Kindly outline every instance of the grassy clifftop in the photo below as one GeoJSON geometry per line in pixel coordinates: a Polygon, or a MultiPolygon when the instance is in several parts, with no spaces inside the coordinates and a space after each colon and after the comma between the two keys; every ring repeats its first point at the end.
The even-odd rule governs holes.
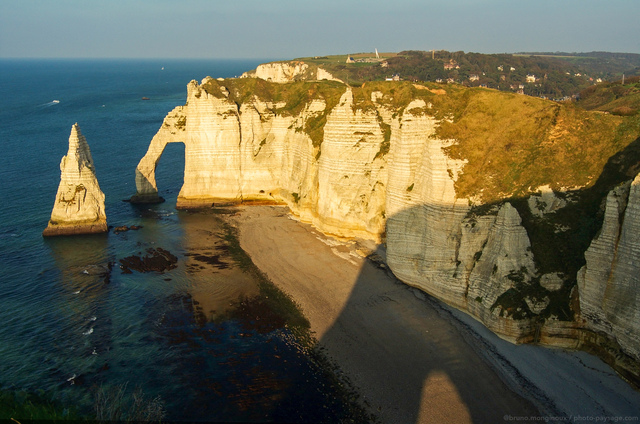
{"type": "MultiPolygon", "coordinates": [[[[621,91],[615,86],[595,90],[581,102],[594,110],[587,110],[572,102],[560,103],[533,97],[487,89],[429,83],[417,84],[406,81],[373,81],[351,88],[354,99],[354,109],[367,110],[374,114],[381,106],[399,117],[412,100],[421,99],[432,106],[412,113],[425,113],[441,121],[435,137],[457,141],[446,150],[450,157],[468,161],[456,183],[457,196],[475,198],[483,203],[499,201],[505,198],[527,195],[545,184],[558,191],[590,186],[597,180],[609,158],[625,148],[640,135],[640,114],[636,112],[624,115],[609,113],[625,105],[635,109],[640,101],[640,88],[635,81],[623,86],[621,91]]],[[[284,84],[273,83],[254,78],[219,80],[209,79],[203,87],[209,93],[220,98],[227,97],[231,101],[241,105],[254,97],[273,104],[272,113],[288,116],[298,115],[312,100],[323,100],[327,106],[325,111],[310,119],[302,130],[309,134],[318,147],[321,143],[327,115],[348,87],[336,81],[300,81],[284,84]]]]}
{"type": "Polygon", "coordinates": [[[605,83],[592,86],[582,91],[578,103],[583,108],[589,110],[595,110],[609,112],[613,114],[624,116],[629,116],[634,115],[640,112],[640,77],[626,78],[624,84],[622,80],[610,83],[605,83]]]}
{"type": "Polygon", "coordinates": [[[479,197],[484,202],[494,202],[506,197],[525,196],[544,184],[558,191],[589,186],[597,179],[608,159],[634,141],[640,133],[640,117],[623,117],[583,110],[571,103],[557,103],[531,97],[484,90],[467,90],[455,101],[453,120],[442,122],[438,132],[438,137],[458,140],[447,150],[451,157],[468,161],[456,185],[456,191],[460,197],[479,197]]]}

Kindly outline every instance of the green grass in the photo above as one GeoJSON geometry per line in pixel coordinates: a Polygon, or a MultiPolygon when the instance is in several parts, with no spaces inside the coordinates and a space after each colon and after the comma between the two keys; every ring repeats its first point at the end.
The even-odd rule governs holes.
{"type": "Polygon", "coordinates": [[[230,91],[229,100],[235,103],[239,106],[249,101],[255,96],[261,101],[275,104],[270,113],[283,116],[299,116],[307,106],[314,100],[324,101],[325,105],[324,111],[313,114],[306,121],[301,129],[310,137],[315,147],[319,147],[324,137],[324,127],[326,123],[328,113],[336,106],[345,90],[344,84],[332,81],[314,82],[299,81],[286,84],[271,83],[257,78],[244,78],[240,79],[230,79],[222,81],[210,80],[204,85],[204,89],[210,94],[220,98],[224,97],[220,88],[222,85],[230,91]]]}
{"type": "Polygon", "coordinates": [[[621,81],[611,83],[603,83],[589,87],[581,92],[581,96],[578,103],[583,109],[601,111],[623,116],[632,116],[640,113],[640,77],[626,78],[624,86],[621,81]]]}
{"type": "Polygon", "coordinates": [[[452,122],[443,121],[437,131],[436,136],[442,139],[454,139],[458,142],[446,149],[451,158],[468,161],[455,185],[458,197],[479,197],[486,203],[499,201],[505,198],[527,196],[539,186],[550,185],[553,189],[561,191],[569,187],[587,187],[594,183],[609,158],[630,144],[640,134],[640,127],[632,119],[586,111],[571,104],[561,104],[537,98],[482,89],[469,89],[449,94],[453,99],[439,99],[446,96],[436,96],[433,101],[437,103],[443,100],[448,103],[435,105],[441,116],[450,115],[452,122]]]}
{"type": "Polygon", "coordinates": [[[47,393],[43,391],[31,392],[20,390],[15,391],[11,390],[0,390],[0,420],[7,420],[7,422],[14,422],[11,420],[50,421],[67,421],[85,419],[78,414],[75,408],[62,406],[59,402],[55,401],[53,395],[47,393]]]}
{"type": "Polygon", "coordinates": [[[9,423],[44,422],[60,421],[65,422],[135,422],[139,423],[148,422],[161,422],[165,414],[163,401],[158,397],[151,399],[146,397],[140,388],[136,388],[132,393],[128,393],[126,382],[125,384],[108,388],[100,387],[93,390],[93,410],[91,415],[85,410],[82,414],[72,405],[65,405],[55,398],[54,394],[43,391],[9,390],[0,390],[0,421],[9,423]]]}
{"type": "MultiPolygon", "coordinates": [[[[299,130],[307,134],[315,147],[319,148],[324,138],[324,130],[328,115],[336,106],[347,88],[343,83],[332,81],[297,81],[285,84],[274,83],[255,78],[240,78],[221,81],[210,79],[202,86],[208,93],[219,98],[226,98],[221,89],[224,86],[229,92],[228,100],[240,106],[255,97],[263,102],[273,104],[270,113],[282,116],[299,116],[313,100],[323,101],[326,106],[323,111],[310,114],[299,130]]],[[[358,87],[351,87],[354,99],[353,109],[377,114],[376,104],[371,100],[371,93],[380,91],[383,95],[381,103],[396,114],[400,114],[412,100],[421,98],[427,101],[435,96],[426,86],[417,86],[409,82],[395,82],[377,81],[364,84],[358,87]]],[[[383,122],[381,117],[378,118],[383,134],[383,142],[376,157],[384,156],[389,152],[391,133],[391,127],[383,122]]]]}
{"type": "MultiPolygon", "coordinates": [[[[631,143],[640,133],[636,115],[624,116],[587,111],[570,103],[559,103],[532,97],[479,88],[471,89],[456,85],[416,84],[406,81],[395,82],[373,81],[352,88],[354,109],[377,114],[378,107],[382,105],[396,116],[400,115],[413,100],[420,99],[433,105],[431,109],[412,110],[411,113],[428,113],[442,121],[435,136],[441,139],[455,139],[456,143],[446,149],[451,158],[468,161],[455,185],[458,196],[479,198],[486,203],[495,202],[505,198],[527,196],[539,186],[548,185],[557,190],[563,190],[569,187],[587,187],[596,180],[608,158],[631,143]],[[375,102],[371,99],[374,92],[382,93],[375,102]]],[[[211,80],[203,86],[208,93],[223,99],[222,86],[229,90],[229,100],[239,105],[247,102],[255,96],[261,101],[273,104],[271,113],[284,116],[298,116],[314,100],[325,101],[326,107],[323,111],[310,114],[299,130],[307,133],[316,149],[321,147],[328,115],[335,106],[346,89],[344,84],[333,81],[300,81],[284,84],[273,83],[254,78],[211,80]]],[[[617,98],[605,103],[610,110],[622,110],[640,105],[640,87],[633,80],[617,94],[610,90],[617,98]]],[[[379,118],[384,137],[376,158],[385,156],[390,149],[391,128],[379,118]]],[[[603,99],[606,95],[594,94],[594,98],[603,99]]]]}
{"type": "MultiPolygon", "coordinates": [[[[638,136],[640,129],[635,115],[625,116],[588,111],[569,103],[559,103],[532,97],[479,88],[471,89],[455,85],[415,84],[405,81],[396,82],[372,81],[352,88],[354,110],[376,113],[381,104],[396,116],[400,115],[413,100],[420,99],[434,106],[430,109],[412,110],[411,113],[429,113],[442,122],[435,136],[441,139],[453,139],[457,142],[446,149],[451,158],[468,161],[456,183],[456,191],[459,197],[479,198],[486,203],[495,202],[505,198],[527,196],[539,186],[549,185],[556,190],[563,190],[569,187],[588,187],[596,180],[608,158],[624,148],[638,136]],[[371,99],[374,92],[382,93],[375,102],[371,99]]],[[[262,101],[273,104],[272,113],[284,116],[297,116],[314,100],[323,100],[327,108],[308,117],[300,129],[310,137],[315,147],[321,147],[328,114],[338,103],[346,88],[344,84],[333,81],[299,81],[286,84],[277,84],[254,78],[210,80],[203,87],[214,96],[225,97],[219,86],[225,86],[230,92],[229,100],[239,105],[248,101],[255,96],[262,101]]],[[[587,106],[622,111],[640,106],[640,83],[632,81],[624,86],[596,89],[585,101],[587,106]]],[[[384,136],[377,158],[389,152],[391,128],[379,119],[384,136]]]]}
{"type": "MultiPolygon", "coordinates": [[[[381,80],[390,75],[388,70],[381,67],[379,62],[359,62],[346,64],[347,56],[357,59],[374,58],[376,53],[372,52],[370,53],[357,53],[346,55],[336,55],[317,57],[308,57],[296,59],[304,62],[315,68],[321,67],[335,77],[353,86],[360,86],[364,81],[381,80]]],[[[389,59],[397,56],[397,53],[379,53],[381,59],[389,59]]]]}
{"type": "Polygon", "coordinates": [[[166,414],[164,407],[164,403],[160,397],[150,398],[146,397],[141,388],[137,387],[130,395],[127,390],[127,382],[116,386],[106,387],[101,386],[96,389],[94,393],[94,408],[97,422],[118,422],[141,423],[154,422],[161,423],[166,414]]]}

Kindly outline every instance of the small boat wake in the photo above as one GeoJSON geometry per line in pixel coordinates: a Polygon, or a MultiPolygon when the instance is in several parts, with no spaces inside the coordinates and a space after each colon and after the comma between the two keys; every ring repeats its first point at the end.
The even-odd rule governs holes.
{"type": "Polygon", "coordinates": [[[61,102],[58,100],[53,100],[53,101],[40,105],[40,107],[49,107],[54,106],[59,104],[61,102]]]}

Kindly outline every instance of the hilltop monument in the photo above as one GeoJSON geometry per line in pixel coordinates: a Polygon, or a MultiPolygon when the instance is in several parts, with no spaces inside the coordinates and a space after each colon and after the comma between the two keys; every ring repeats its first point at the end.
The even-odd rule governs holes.
{"type": "Polygon", "coordinates": [[[105,196],[99,187],[89,146],[77,123],[72,126],[67,155],[63,156],[60,164],[61,178],[49,223],[43,232],[43,236],[50,236],[101,233],[108,231],[105,210],[105,196]]]}

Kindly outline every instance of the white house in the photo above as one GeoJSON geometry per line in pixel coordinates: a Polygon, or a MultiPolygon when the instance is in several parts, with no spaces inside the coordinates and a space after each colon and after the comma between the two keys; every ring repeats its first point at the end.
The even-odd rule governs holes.
{"type": "Polygon", "coordinates": [[[444,65],[444,69],[446,70],[459,69],[460,67],[454,60],[450,60],[449,63],[445,63],[444,65]]]}

